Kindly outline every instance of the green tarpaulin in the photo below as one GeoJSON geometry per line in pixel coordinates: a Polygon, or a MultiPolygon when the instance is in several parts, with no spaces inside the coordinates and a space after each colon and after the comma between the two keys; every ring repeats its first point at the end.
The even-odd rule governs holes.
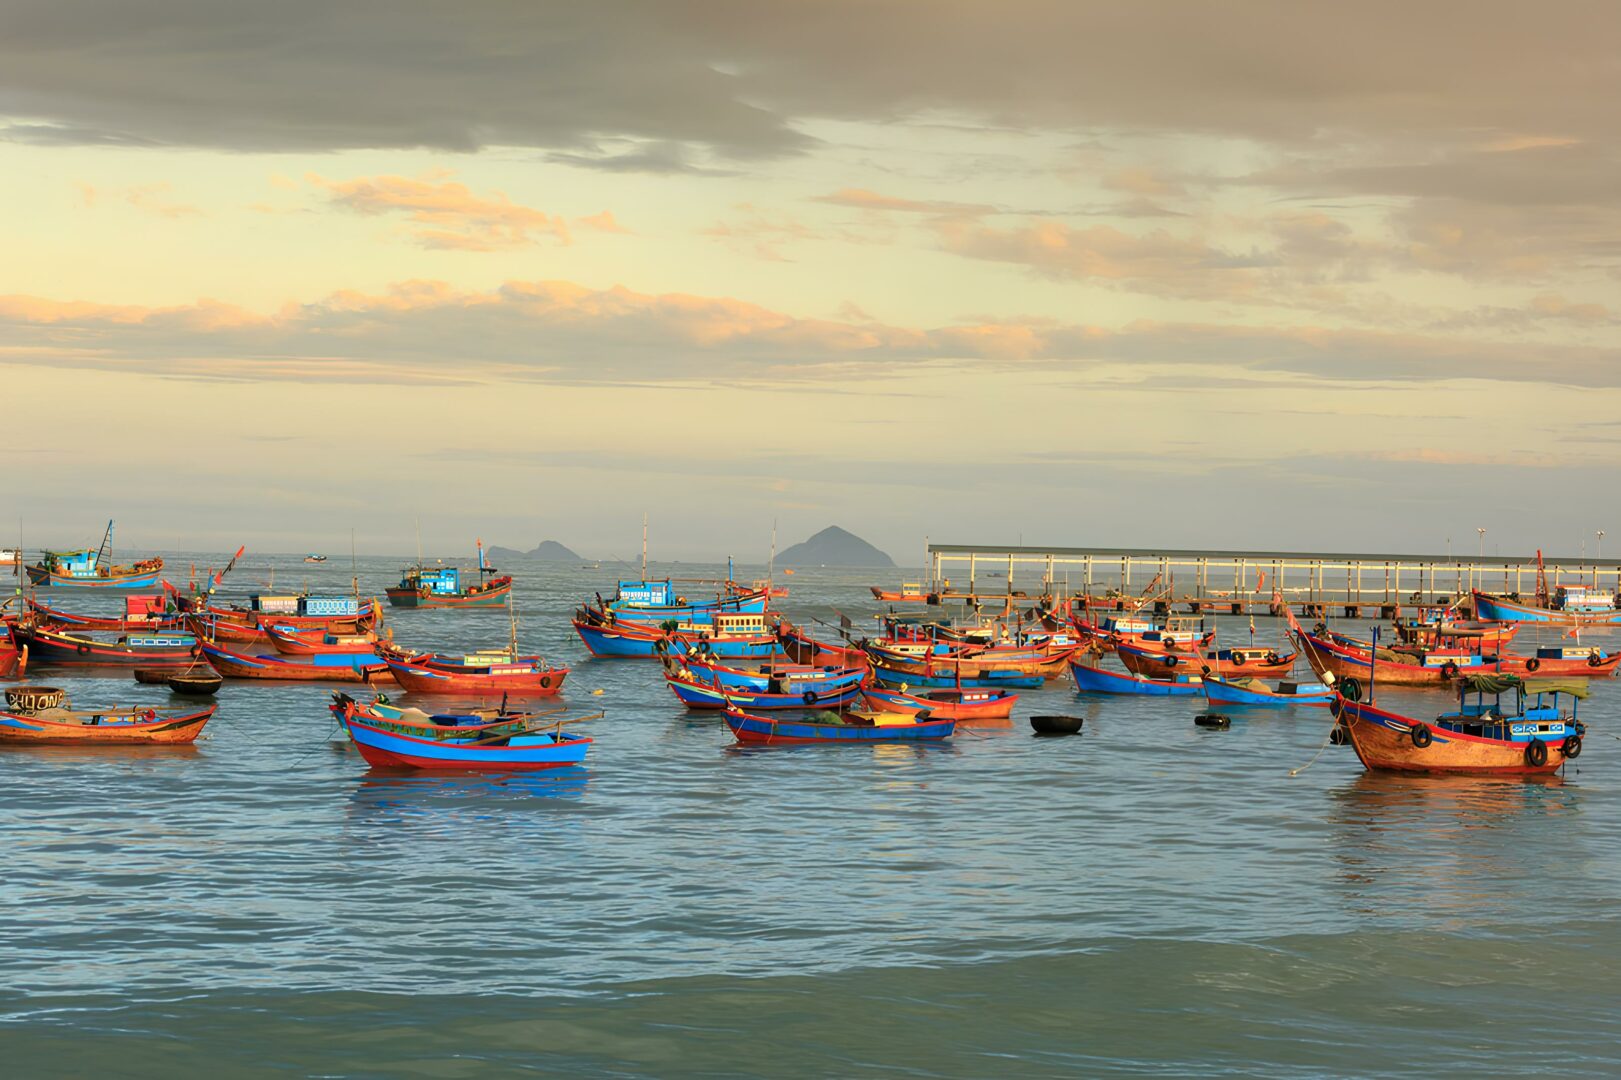
{"type": "Polygon", "coordinates": [[[1581,678],[1535,678],[1525,679],[1509,674],[1482,674],[1468,676],[1460,681],[1460,693],[1501,694],[1520,686],[1528,696],[1543,693],[1563,693],[1579,699],[1585,699],[1590,693],[1589,680],[1581,678]]]}

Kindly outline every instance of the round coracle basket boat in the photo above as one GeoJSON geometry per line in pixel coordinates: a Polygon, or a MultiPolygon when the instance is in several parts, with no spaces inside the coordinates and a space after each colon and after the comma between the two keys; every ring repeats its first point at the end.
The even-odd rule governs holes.
{"type": "Polygon", "coordinates": [[[66,693],[59,688],[42,686],[25,686],[6,688],[5,698],[8,709],[18,712],[32,712],[63,707],[66,700],[66,693]]]}

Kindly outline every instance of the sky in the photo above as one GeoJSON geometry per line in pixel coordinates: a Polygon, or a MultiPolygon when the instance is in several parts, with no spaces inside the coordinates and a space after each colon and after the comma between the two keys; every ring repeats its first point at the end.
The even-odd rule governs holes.
{"type": "Polygon", "coordinates": [[[193,550],[312,550],[413,551],[470,551],[474,539],[520,548],[553,538],[590,557],[632,556],[647,513],[655,558],[757,557],[837,523],[915,566],[927,539],[948,543],[1439,552],[1474,547],[1484,526],[1488,551],[1578,554],[1614,524],[1621,423],[1621,29],[1611,3],[987,3],[807,0],[561,4],[3,0],[0,70],[0,381],[11,454],[0,497],[30,546],[95,543],[110,516],[127,546],[193,550]]]}

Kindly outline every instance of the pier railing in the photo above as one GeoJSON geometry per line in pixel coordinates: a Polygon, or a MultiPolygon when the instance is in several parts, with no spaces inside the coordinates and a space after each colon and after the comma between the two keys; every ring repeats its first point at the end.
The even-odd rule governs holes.
{"type": "MultiPolygon", "coordinates": [[[[1177,550],[1160,551],[1086,548],[992,547],[930,543],[931,594],[946,602],[1000,603],[1011,597],[1070,597],[1077,607],[1121,611],[1139,605],[1157,612],[1274,614],[1275,597],[1304,614],[1393,617],[1406,608],[1435,608],[1466,601],[1472,590],[1526,596],[1536,593],[1536,557],[1177,550]]],[[[1610,591],[1621,589],[1621,560],[1593,558],[1543,558],[1547,587],[1582,585],[1610,591]]]]}

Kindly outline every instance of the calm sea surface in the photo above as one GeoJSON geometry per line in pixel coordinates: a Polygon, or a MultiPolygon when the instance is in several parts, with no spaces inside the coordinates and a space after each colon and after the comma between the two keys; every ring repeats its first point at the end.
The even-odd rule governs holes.
{"type": "MultiPolygon", "coordinates": [[[[1063,684],[1024,696],[1012,728],[966,730],[946,746],[736,749],[719,718],[678,708],[650,661],[590,661],[566,620],[573,603],[612,586],[614,566],[516,566],[523,643],[569,665],[568,702],[607,709],[585,769],[561,775],[441,778],[372,773],[336,736],[321,686],[228,683],[204,740],[191,750],[0,749],[0,1069],[13,1076],[464,1077],[513,1074],[1011,1076],[1080,1075],[1614,1075],[1621,1072],[1621,854],[1621,686],[1606,683],[1581,707],[1593,731],[1579,766],[1552,783],[1367,776],[1347,748],[1319,752],[1330,723],[1323,709],[1241,716],[1227,732],[1193,727],[1203,702],[1081,698],[1063,684]],[[1087,718],[1081,738],[1033,739],[1024,718],[1033,711],[1078,711],[1087,718]]],[[[388,615],[398,642],[450,650],[505,641],[504,613],[399,612],[388,615]]],[[[805,570],[788,579],[790,617],[870,616],[872,572],[805,570]]],[[[40,667],[29,680],[61,684],[79,704],[168,700],[127,680],[60,676],[40,667]]],[[[338,558],[321,568],[281,560],[277,584],[345,591],[351,568],[338,558]]],[[[359,566],[363,590],[380,595],[402,564],[370,558],[359,566]]],[[[1385,703],[1433,716],[1445,696],[1389,692],[1385,703]]],[[[264,583],[263,557],[226,579],[229,596],[264,583]]],[[[56,593],[62,607],[109,612],[115,601],[56,593]]]]}

